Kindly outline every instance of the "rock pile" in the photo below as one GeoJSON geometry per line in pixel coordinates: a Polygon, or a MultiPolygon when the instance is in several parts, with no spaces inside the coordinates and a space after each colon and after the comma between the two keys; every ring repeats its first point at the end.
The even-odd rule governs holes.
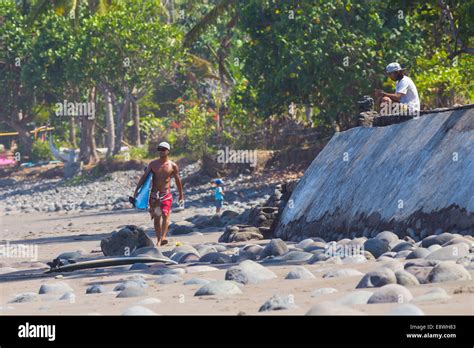
{"type": "Polygon", "coordinates": [[[249,211],[247,224],[228,225],[224,233],[218,241],[227,243],[234,242],[239,242],[254,239],[269,239],[273,237],[273,233],[278,223],[280,214],[287,204],[292,192],[296,186],[298,181],[295,180],[276,185],[274,192],[263,205],[258,205],[249,211]]]}

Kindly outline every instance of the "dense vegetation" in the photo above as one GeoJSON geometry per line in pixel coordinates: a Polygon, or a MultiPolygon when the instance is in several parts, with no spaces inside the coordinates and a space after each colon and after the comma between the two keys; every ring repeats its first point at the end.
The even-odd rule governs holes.
{"type": "Polygon", "coordinates": [[[121,145],[133,147],[129,154],[139,158],[146,156],[145,146],[166,138],[179,150],[196,157],[215,150],[220,146],[242,144],[242,138],[275,122],[291,118],[309,127],[328,129],[336,124],[343,129],[349,127],[356,112],[356,101],[376,88],[393,89],[393,84],[384,73],[385,64],[396,60],[405,66],[418,87],[424,109],[472,102],[474,96],[473,79],[474,74],[473,39],[474,2],[462,0],[436,0],[422,1],[332,0],[275,1],[269,0],[163,0],[27,1],[1,0],[0,5],[0,131],[18,131],[21,153],[25,156],[32,156],[33,140],[29,132],[33,128],[48,124],[54,127],[55,145],[80,148],[80,157],[86,164],[98,161],[97,147],[108,147],[108,156],[119,156],[121,145]],[[85,103],[88,112],[78,116],[66,103],[85,103]],[[67,106],[59,111],[58,103],[67,106]]]}

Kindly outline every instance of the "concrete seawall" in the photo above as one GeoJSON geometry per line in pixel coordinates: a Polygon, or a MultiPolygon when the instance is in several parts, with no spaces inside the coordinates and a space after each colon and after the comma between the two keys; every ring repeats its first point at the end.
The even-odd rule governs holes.
{"type": "Polygon", "coordinates": [[[317,236],[329,240],[360,236],[372,236],[383,230],[392,230],[401,237],[408,235],[415,239],[444,231],[474,235],[474,107],[424,115],[418,118],[390,126],[369,128],[360,127],[336,134],[312,163],[294,191],[283,212],[275,236],[288,240],[297,240],[317,236]]]}

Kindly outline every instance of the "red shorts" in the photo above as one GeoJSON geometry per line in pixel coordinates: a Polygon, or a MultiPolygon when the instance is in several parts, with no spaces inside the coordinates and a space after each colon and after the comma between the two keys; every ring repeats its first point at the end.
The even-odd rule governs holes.
{"type": "Polygon", "coordinates": [[[170,191],[166,192],[159,192],[159,195],[155,192],[151,192],[149,201],[150,211],[151,218],[159,217],[162,215],[168,216],[170,213],[172,205],[172,195],[170,191]]]}

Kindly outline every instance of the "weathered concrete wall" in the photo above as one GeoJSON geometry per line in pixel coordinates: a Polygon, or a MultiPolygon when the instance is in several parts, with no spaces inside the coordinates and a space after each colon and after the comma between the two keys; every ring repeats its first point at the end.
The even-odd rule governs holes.
{"type": "Polygon", "coordinates": [[[328,240],[359,236],[372,236],[383,230],[392,230],[401,237],[409,235],[415,239],[443,231],[474,235],[474,108],[429,114],[403,123],[382,127],[366,128],[360,127],[336,134],[319,155],[315,158],[296,188],[282,214],[276,233],[277,237],[293,240],[299,240],[307,237],[318,236],[328,240]]]}

